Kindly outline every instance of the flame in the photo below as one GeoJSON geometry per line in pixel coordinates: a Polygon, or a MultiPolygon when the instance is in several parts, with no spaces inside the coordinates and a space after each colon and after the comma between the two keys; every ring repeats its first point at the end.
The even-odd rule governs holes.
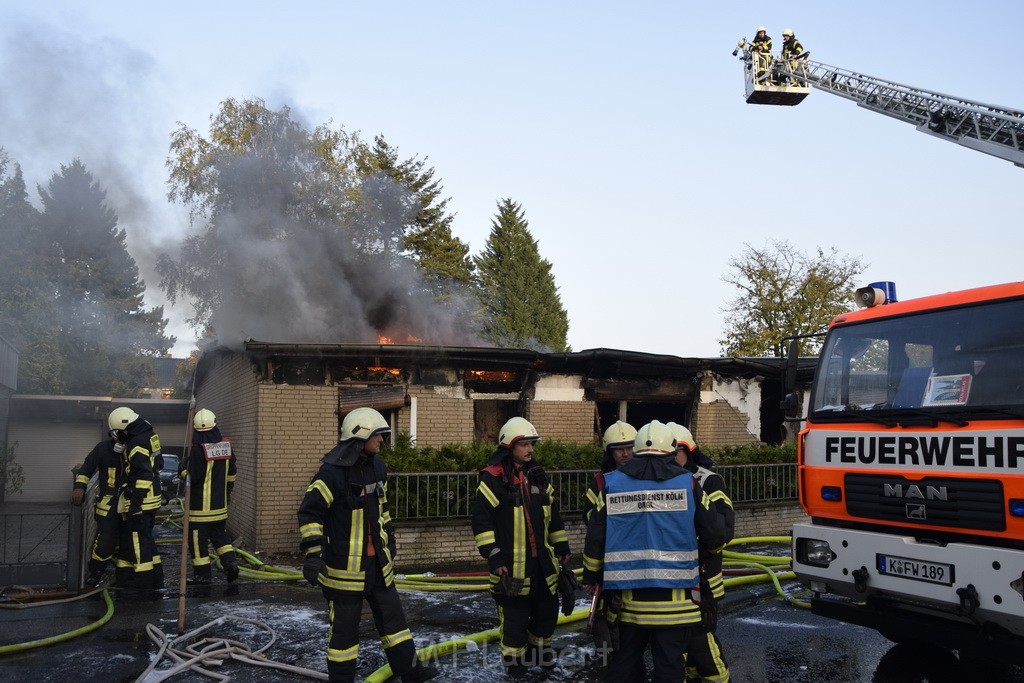
{"type": "Polygon", "coordinates": [[[384,345],[390,345],[398,343],[422,343],[423,339],[410,334],[406,334],[404,340],[396,342],[394,338],[383,335],[378,335],[378,343],[384,345]]]}
{"type": "Polygon", "coordinates": [[[466,379],[495,382],[507,382],[516,380],[517,376],[516,372],[502,371],[466,370],[466,379]]]}

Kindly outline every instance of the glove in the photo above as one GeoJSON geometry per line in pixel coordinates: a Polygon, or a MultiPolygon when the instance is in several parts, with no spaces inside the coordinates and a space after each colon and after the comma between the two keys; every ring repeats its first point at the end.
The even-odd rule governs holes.
{"type": "Polygon", "coordinates": [[[72,504],[76,506],[81,506],[83,503],[85,492],[85,488],[74,488],[72,493],[71,500],[72,504]]]}
{"type": "Polygon", "coordinates": [[[302,572],[305,579],[314,587],[320,587],[318,577],[324,564],[321,553],[312,553],[307,555],[304,560],[302,572]]]}
{"type": "Polygon", "coordinates": [[[145,526],[144,514],[140,511],[128,515],[127,520],[127,527],[129,531],[136,532],[140,532],[144,530],[145,526]]]}

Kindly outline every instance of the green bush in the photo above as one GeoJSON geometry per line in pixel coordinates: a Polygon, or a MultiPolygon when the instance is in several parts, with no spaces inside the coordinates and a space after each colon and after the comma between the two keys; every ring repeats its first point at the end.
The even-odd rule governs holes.
{"type": "MultiPolygon", "coordinates": [[[[384,455],[389,472],[459,472],[476,471],[484,467],[496,446],[492,444],[448,444],[438,447],[414,447],[407,434],[401,433],[396,435],[394,448],[387,451],[384,455]]],[[[598,469],[604,452],[598,444],[580,444],[542,440],[535,447],[534,458],[546,468],[551,470],[574,469],[598,469]]]]}
{"type": "Polygon", "coordinates": [[[787,442],[780,445],[774,446],[755,444],[748,444],[740,446],[731,446],[701,449],[718,465],[766,464],[781,463],[796,463],[796,442],[787,442]]]}

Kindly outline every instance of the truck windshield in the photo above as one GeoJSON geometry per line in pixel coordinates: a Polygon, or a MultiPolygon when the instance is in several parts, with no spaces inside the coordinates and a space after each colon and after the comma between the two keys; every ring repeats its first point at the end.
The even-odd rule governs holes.
{"type": "Polygon", "coordinates": [[[894,414],[925,411],[939,413],[965,413],[980,417],[988,413],[993,417],[1024,410],[1024,300],[1011,300],[834,326],[826,339],[812,390],[811,413],[821,416],[849,411],[876,411],[894,414]]]}

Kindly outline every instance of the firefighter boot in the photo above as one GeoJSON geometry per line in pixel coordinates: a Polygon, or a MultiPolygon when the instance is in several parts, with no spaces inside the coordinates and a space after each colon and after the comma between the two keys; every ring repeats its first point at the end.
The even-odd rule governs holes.
{"type": "Polygon", "coordinates": [[[438,669],[433,666],[418,664],[415,668],[401,676],[402,683],[418,683],[430,680],[438,676],[440,673],[438,669]]]}
{"type": "Polygon", "coordinates": [[[228,583],[234,583],[237,579],[239,575],[239,570],[234,552],[228,552],[220,558],[228,583]]]}
{"type": "Polygon", "coordinates": [[[503,655],[502,659],[505,672],[509,678],[515,679],[519,679],[523,678],[527,675],[529,668],[520,658],[513,656],[503,655]]]}
{"type": "Polygon", "coordinates": [[[212,580],[212,572],[211,567],[208,563],[207,565],[194,566],[193,571],[193,577],[191,583],[197,585],[206,584],[210,584],[212,580]]]}

